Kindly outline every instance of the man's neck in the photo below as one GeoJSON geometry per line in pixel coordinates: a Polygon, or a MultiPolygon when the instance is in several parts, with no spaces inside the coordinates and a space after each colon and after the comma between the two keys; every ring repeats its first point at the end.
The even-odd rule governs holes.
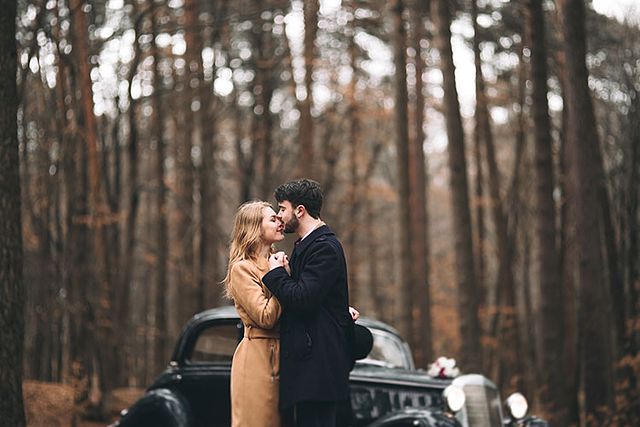
{"type": "Polygon", "coordinates": [[[298,237],[302,238],[308,235],[312,231],[324,224],[324,223],[321,219],[311,218],[303,222],[301,221],[299,226],[297,232],[298,237]]]}

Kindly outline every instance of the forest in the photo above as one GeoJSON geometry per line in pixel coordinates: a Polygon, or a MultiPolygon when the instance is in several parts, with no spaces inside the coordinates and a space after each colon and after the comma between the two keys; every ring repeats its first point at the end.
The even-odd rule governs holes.
{"type": "MultiPolygon", "coordinates": [[[[525,393],[533,410],[556,426],[639,426],[640,417],[640,6],[617,16],[604,13],[589,0],[0,0],[0,417],[12,426],[28,425],[30,399],[22,389],[62,385],[72,391],[73,420],[111,421],[109,401],[118,390],[143,390],[168,363],[174,342],[187,320],[202,310],[232,303],[223,293],[233,215],[242,202],[259,198],[274,204],[273,188],[295,177],[311,178],[321,183],[325,197],[322,217],[341,239],[348,261],[350,303],[365,316],[391,323],[411,343],[417,367],[426,369],[438,356],[454,357],[461,371],[483,373],[498,385],[504,396],[516,390],[525,393]]],[[[293,240],[288,237],[277,249],[291,252],[293,240]]]]}

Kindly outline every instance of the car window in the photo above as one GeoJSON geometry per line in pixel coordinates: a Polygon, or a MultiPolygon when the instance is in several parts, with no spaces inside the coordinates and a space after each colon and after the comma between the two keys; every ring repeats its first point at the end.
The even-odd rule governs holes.
{"type": "Polygon", "coordinates": [[[395,336],[387,332],[370,328],[373,336],[373,345],[372,349],[367,357],[357,363],[373,364],[387,367],[409,369],[411,368],[407,359],[405,348],[401,340],[395,336]]]}
{"type": "Polygon", "coordinates": [[[188,360],[191,363],[230,363],[239,340],[240,329],[237,323],[230,323],[228,324],[215,324],[201,331],[198,336],[192,353],[188,360]]]}

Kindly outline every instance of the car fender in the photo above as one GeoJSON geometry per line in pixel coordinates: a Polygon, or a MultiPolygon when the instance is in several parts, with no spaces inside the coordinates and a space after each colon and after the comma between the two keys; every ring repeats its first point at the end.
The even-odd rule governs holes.
{"type": "Polygon", "coordinates": [[[403,425],[398,423],[405,422],[407,426],[434,427],[461,427],[459,421],[453,416],[438,410],[409,408],[406,408],[386,415],[378,419],[366,427],[379,427],[403,425]]]}
{"type": "Polygon", "coordinates": [[[192,426],[190,409],[187,401],[182,395],[172,390],[164,388],[157,388],[149,391],[132,406],[129,410],[123,411],[122,418],[111,426],[115,427],[188,427],[192,426]]]}

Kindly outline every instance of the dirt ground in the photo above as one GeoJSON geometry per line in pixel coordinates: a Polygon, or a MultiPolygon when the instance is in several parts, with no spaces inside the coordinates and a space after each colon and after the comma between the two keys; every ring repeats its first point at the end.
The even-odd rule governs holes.
{"type": "Polygon", "coordinates": [[[50,383],[31,381],[24,381],[23,386],[23,392],[27,425],[29,427],[103,427],[116,419],[121,409],[131,406],[144,392],[144,389],[133,388],[119,389],[115,390],[112,397],[107,403],[108,410],[112,417],[109,423],[99,423],[82,420],[75,416],[74,395],[72,386],[58,383],[50,383]]]}

